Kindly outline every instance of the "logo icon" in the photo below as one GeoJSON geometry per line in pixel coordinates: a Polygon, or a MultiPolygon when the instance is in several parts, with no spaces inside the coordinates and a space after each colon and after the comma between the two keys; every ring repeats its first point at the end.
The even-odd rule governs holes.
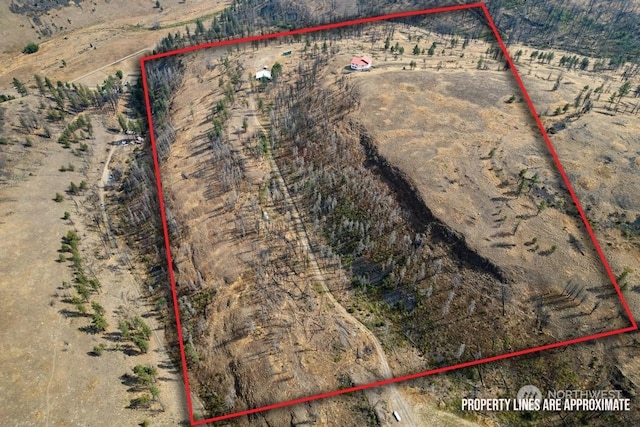
{"type": "Polygon", "coordinates": [[[519,400],[528,400],[533,399],[531,400],[541,401],[543,396],[541,390],[537,387],[533,385],[529,384],[522,387],[518,390],[516,398],[519,400]]]}

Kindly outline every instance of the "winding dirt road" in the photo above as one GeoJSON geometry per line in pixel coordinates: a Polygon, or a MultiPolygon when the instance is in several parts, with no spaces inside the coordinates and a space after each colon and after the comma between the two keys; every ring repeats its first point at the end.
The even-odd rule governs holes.
{"type": "MultiPolygon", "coordinates": [[[[312,276],[317,283],[321,285],[323,291],[337,312],[353,330],[357,331],[369,341],[375,350],[379,364],[379,375],[384,379],[392,378],[393,374],[383,349],[378,339],[369,329],[350,314],[335,298],[326,284],[325,278],[318,264],[317,260],[309,242],[307,230],[299,211],[289,192],[278,166],[271,155],[269,159],[272,172],[274,173],[279,187],[282,192],[286,208],[291,214],[292,224],[300,242],[309,259],[312,276]]],[[[411,426],[421,426],[415,421],[418,417],[414,413],[412,407],[398,391],[395,384],[391,384],[377,390],[388,404],[388,410],[381,412],[372,393],[367,393],[371,406],[375,408],[381,421],[389,423],[396,421],[392,414],[395,410],[400,416],[402,425],[411,426]]],[[[267,133],[258,119],[254,98],[249,96],[248,106],[255,128],[267,133]]]]}

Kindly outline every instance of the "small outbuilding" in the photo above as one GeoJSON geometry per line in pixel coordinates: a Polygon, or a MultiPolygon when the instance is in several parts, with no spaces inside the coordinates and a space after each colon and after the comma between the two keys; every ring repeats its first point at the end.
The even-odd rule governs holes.
{"type": "Polygon", "coordinates": [[[266,66],[261,70],[256,73],[256,80],[260,80],[260,81],[264,79],[272,80],[272,75],[270,71],[268,70],[266,66]]]}
{"type": "Polygon", "coordinates": [[[371,68],[372,64],[372,59],[371,57],[367,55],[362,55],[364,56],[355,56],[352,58],[350,67],[354,70],[368,70],[371,68]]]}

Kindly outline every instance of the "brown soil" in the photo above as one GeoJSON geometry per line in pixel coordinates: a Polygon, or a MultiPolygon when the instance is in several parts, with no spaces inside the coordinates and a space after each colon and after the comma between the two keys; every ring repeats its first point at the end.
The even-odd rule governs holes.
{"type": "MultiPolygon", "coordinates": [[[[81,160],[50,141],[34,136],[34,148],[15,143],[0,150],[0,265],[6,266],[0,284],[1,349],[0,393],[5,397],[4,418],[11,424],[84,425],[127,425],[148,418],[161,425],[175,425],[187,418],[181,375],[167,358],[153,301],[141,299],[138,291],[147,278],[121,241],[113,249],[105,248],[104,223],[96,228],[93,222],[100,209],[98,195],[111,138],[99,124],[89,155],[81,160]],[[110,327],[104,336],[79,331],[90,319],[80,316],[63,317],[60,311],[73,309],[62,301],[61,281],[71,279],[69,266],[55,262],[61,238],[70,228],[79,231],[83,255],[104,287],[96,298],[107,310],[110,327]],[[107,351],[99,358],[88,355],[97,343],[107,343],[122,313],[153,315],[145,320],[156,330],[148,355],[125,356],[121,351],[107,351]],[[166,412],[148,412],[125,409],[133,395],[118,377],[140,362],[161,367],[160,398],[166,412]],[[55,204],[52,195],[85,178],[91,185],[89,193],[55,204]],[[75,162],[77,172],[58,172],[59,166],[75,162]],[[72,213],[71,223],[60,219],[64,210],[72,213]]],[[[377,113],[358,117],[376,137],[379,150],[411,180],[434,213],[467,237],[467,243],[509,273],[521,298],[561,291],[569,278],[586,285],[590,295],[585,305],[588,312],[600,298],[606,297],[596,310],[597,321],[574,324],[556,318],[546,331],[558,339],[621,326],[619,306],[585,235],[574,216],[552,206],[536,215],[537,192],[518,197],[504,193],[516,189],[519,170],[539,171],[543,183],[560,199],[564,196],[546,152],[522,103],[504,103],[516,90],[508,73],[474,68],[487,45],[474,43],[459,59],[460,50],[419,62],[416,70],[408,71],[411,54],[398,59],[376,55],[377,70],[351,78],[360,80],[363,106],[377,113]],[[579,238],[588,250],[582,256],[568,240],[569,232],[579,238]],[[535,236],[541,250],[525,246],[535,236]],[[558,249],[552,255],[539,255],[554,244],[558,249]]],[[[246,266],[268,242],[276,255],[288,250],[279,239],[300,239],[296,226],[287,225],[272,200],[263,203],[276,233],[241,239],[234,238],[233,213],[249,210],[250,198],[273,171],[268,162],[248,159],[247,182],[234,211],[225,211],[226,198],[205,193],[213,185],[194,173],[209,168],[207,154],[194,155],[196,138],[207,129],[207,115],[217,94],[202,92],[205,83],[214,92],[218,86],[215,72],[205,76],[204,60],[190,69],[193,76],[177,99],[176,128],[183,128],[167,176],[176,214],[187,227],[176,258],[181,267],[180,285],[199,279],[217,287],[221,302],[206,322],[212,331],[227,333],[257,316],[268,301],[272,316],[230,344],[209,351],[221,361],[210,369],[222,371],[226,387],[239,379],[255,404],[332,389],[342,374],[359,383],[386,376],[374,354],[357,362],[357,349],[365,350],[370,343],[365,333],[350,334],[349,320],[325,291],[314,286],[318,280],[314,269],[300,269],[294,281],[285,262],[277,272],[285,287],[265,300],[265,288],[256,290],[246,266]],[[257,378],[270,385],[276,377],[279,396],[250,382],[257,378]],[[238,370],[227,369],[231,360],[238,370]]],[[[616,275],[630,266],[626,296],[634,312],[638,311],[637,273],[640,269],[637,239],[622,235],[619,224],[634,221],[640,212],[636,188],[640,158],[635,149],[639,127],[637,117],[622,112],[635,101],[625,97],[617,114],[603,108],[604,100],[620,86],[619,74],[572,72],[523,60],[519,68],[540,113],[572,102],[581,87],[606,82],[600,106],[551,137],[588,214],[616,275]],[[559,73],[564,73],[563,83],[556,92],[549,91],[559,73]]],[[[168,30],[149,31],[157,21],[162,27],[211,13],[223,6],[199,0],[168,6],[161,13],[148,2],[133,2],[124,17],[117,2],[98,4],[94,13],[74,8],[53,12],[42,20],[62,28],[33,55],[19,54],[26,39],[38,41],[27,19],[10,13],[4,0],[0,2],[0,93],[15,93],[9,82],[15,76],[26,80],[36,72],[56,80],[75,80],[93,86],[118,69],[135,78],[138,57],[151,49],[168,30]]],[[[411,416],[426,425],[461,425],[464,421],[434,407],[454,409],[450,402],[461,395],[457,376],[442,378],[436,389],[418,382],[396,387],[399,398],[389,391],[376,390],[269,413],[259,420],[276,424],[315,418],[320,425],[336,425],[337,418],[349,425],[366,419],[368,408],[381,401],[375,411],[383,420],[390,421],[391,400],[409,402],[411,416]]],[[[571,350],[584,366],[614,358],[623,377],[638,385],[636,339],[625,337],[571,350]]],[[[298,58],[281,58],[282,48],[271,47],[241,56],[249,73],[279,60],[288,74],[298,58]]],[[[395,373],[420,360],[420,356],[407,349],[395,349],[386,355],[395,373]]],[[[502,371],[485,376],[487,397],[494,397],[502,391],[502,371]]],[[[26,106],[36,109],[40,99],[31,96],[0,105],[13,113],[26,106]]],[[[354,42],[336,59],[335,70],[339,74],[352,53],[361,53],[366,46],[354,42]]],[[[235,107],[231,132],[240,130],[242,117],[255,117],[254,107],[235,107]]],[[[253,121],[247,134],[231,134],[236,150],[256,142],[249,137],[258,126],[253,121]]],[[[113,148],[111,164],[125,164],[134,147],[113,148]]],[[[543,116],[546,125],[553,125],[559,118],[543,116]]],[[[295,265],[299,269],[304,250],[298,250],[295,265]]],[[[335,281],[339,275],[324,271],[324,278],[335,281]]],[[[567,315],[585,310],[578,306],[561,313],[567,315]]],[[[220,340],[211,334],[208,344],[217,346],[220,340]]],[[[20,140],[13,123],[10,134],[20,140]]],[[[257,419],[239,421],[250,426],[257,419]]]]}
{"type": "MultiPolygon", "coordinates": [[[[529,112],[521,101],[505,102],[518,91],[509,72],[495,71],[499,64],[486,59],[486,70],[476,70],[477,59],[483,55],[488,45],[474,42],[459,60],[461,49],[447,49],[444,58],[438,56],[421,61],[416,70],[409,70],[410,54],[397,59],[375,50],[375,70],[348,76],[359,85],[361,97],[359,121],[364,124],[382,156],[402,172],[434,215],[463,236],[468,246],[502,270],[508,278],[512,300],[504,327],[512,331],[511,342],[499,352],[523,348],[517,330],[529,336],[537,328],[535,307],[540,300],[549,316],[543,329],[545,337],[540,344],[627,326],[620,305],[566,193],[529,112]],[[569,283],[585,289],[582,303],[560,304],[569,283]],[[517,195],[518,175],[524,169],[529,180],[536,173],[540,180],[517,195]],[[543,199],[548,207],[538,210],[543,199]]],[[[256,312],[250,307],[258,294],[230,298],[224,295],[248,293],[247,279],[255,282],[255,276],[246,273],[248,260],[254,259],[265,241],[255,238],[244,244],[237,237],[237,215],[252,217],[247,211],[252,195],[273,176],[267,164],[244,157],[247,179],[236,203],[241,205],[229,211],[225,206],[228,196],[215,196],[215,176],[204,173],[213,159],[206,157],[205,133],[210,129],[208,112],[222,95],[215,87],[220,71],[207,71],[205,65],[217,63],[217,55],[199,54],[190,66],[191,79],[186,80],[176,101],[174,123],[181,133],[163,172],[170,194],[170,206],[183,228],[176,248],[182,287],[189,282],[201,287],[215,286],[223,304],[217,306],[218,314],[207,321],[216,338],[225,335],[233,325],[255,322],[256,312]],[[212,87],[212,94],[201,95],[201,86],[212,87]]],[[[266,47],[240,55],[247,76],[276,60],[282,64],[286,79],[291,78],[298,56],[281,57],[282,51],[292,46],[266,47]]],[[[239,129],[242,117],[254,118],[256,112],[246,106],[232,109],[229,133],[235,152],[248,152],[256,142],[251,137],[253,124],[244,137],[239,129]]],[[[425,369],[422,356],[407,348],[395,348],[387,357],[396,374],[425,369]]],[[[251,332],[225,348],[224,356],[233,361],[250,346],[259,345],[259,336],[251,332]]],[[[347,40],[330,67],[337,79],[353,53],[365,47],[347,40]]],[[[285,214],[267,200],[262,208],[287,240],[300,237],[278,220],[285,214]]],[[[362,302],[339,286],[332,288],[341,304],[357,308],[362,302]]],[[[577,184],[593,189],[595,177],[583,176],[577,184]]],[[[254,372],[239,370],[237,376],[265,380],[254,372]]],[[[252,99],[246,88],[236,94],[236,99],[252,99]]],[[[280,344],[278,348],[281,359],[291,351],[280,344]]],[[[277,319],[286,319],[290,310],[280,310],[277,319]]],[[[329,334],[318,338],[325,341],[337,333],[328,328],[329,334]]],[[[619,152],[625,152],[622,142],[611,146],[619,152]]],[[[474,334],[491,334],[490,330],[479,328],[474,334]]],[[[314,372],[313,364],[306,362],[306,370],[314,372]]],[[[429,35],[440,42],[447,42],[443,37],[429,35]]],[[[385,341],[385,331],[374,330],[385,341]]],[[[273,359],[264,367],[279,365],[273,359]]],[[[300,340],[295,329],[289,332],[300,340]]],[[[360,321],[370,322],[365,315],[360,321]]]]}
{"type": "Polygon", "coordinates": [[[2,182],[0,212],[3,226],[0,232],[4,273],[0,288],[2,296],[2,362],[3,370],[0,385],[8,402],[3,411],[5,422],[14,425],[125,425],[148,418],[165,425],[175,425],[187,417],[181,376],[164,351],[161,322],[151,316],[145,320],[154,330],[148,354],[129,357],[118,349],[116,326],[122,315],[141,315],[154,313],[154,303],[141,297],[141,269],[127,261],[132,255],[122,243],[114,250],[105,252],[102,235],[92,221],[99,207],[94,202],[112,137],[107,133],[98,118],[94,116],[95,137],[89,142],[91,149],[84,157],[76,157],[53,141],[34,137],[34,147],[10,146],[12,179],[2,182]],[[102,283],[102,291],[90,298],[104,306],[109,327],[102,335],[83,332],[91,319],[83,315],[64,299],[73,291],[62,286],[63,281],[72,282],[70,263],[56,263],[61,238],[69,229],[78,232],[85,268],[102,283]],[[155,403],[150,412],[125,408],[137,393],[129,393],[119,377],[130,372],[135,364],[150,364],[159,368],[160,403],[155,403]],[[64,194],[69,182],[86,180],[91,188],[82,196],[66,197],[61,204],[52,200],[56,192],[64,194]],[[106,347],[101,357],[93,356],[93,347],[101,343],[106,347]],[[59,172],[59,167],[71,163],[76,167],[75,172],[59,172]],[[71,213],[70,221],[61,219],[65,210],[71,213]],[[15,150],[24,152],[19,159],[15,150]]]}
{"type": "MultiPolygon", "coordinates": [[[[321,283],[327,279],[318,270],[305,265],[303,258],[309,256],[308,249],[292,249],[285,243],[299,241],[302,228],[286,224],[283,213],[272,200],[260,201],[256,219],[252,199],[257,202],[259,190],[269,183],[273,165],[266,161],[241,154],[247,179],[236,193],[237,199],[232,208],[226,203],[233,193],[221,191],[215,172],[215,160],[204,146],[201,136],[211,127],[202,115],[222,96],[221,90],[203,94],[202,86],[217,87],[218,73],[205,73],[202,66],[189,67],[183,86],[176,96],[173,119],[180,131],[169,158],[163,166],[163,181],[172,214],[182,226],[178,240],[173,242],[179,293],[195,295],[185,288],[216,291],[215,302],[206,312],[205,344],[195,346],[202,360],[191,374],[193,386],[200,390],[213,378],[217,378],[215,389],[218,393],[231,386],[230,395],[239,398],[232,411],[274,403],[338,388],[343,377],[361,384],[386,377],[388,372],[378,370],[379,359],[365,335],[359,334],[352,318],[333,299],[321,283]],[[246,224],[246,237],[239,237],[238,219],[246,224]],[[274,382],[281,385],[275,390],[266,385],[274,382]],[[255,262],[261,259],[269,260],[257,268],[255,262]],[[268,223],[262,221],[263,211],[269,218],[268,223]],[[254,230],[254,221],[258,221],[259,231],[254,230]],[[281,258],[287,252],[288,262],[281,258]]],[[[291,417],[305,417],[332,424],[341,419],[352,423],[361,418],[356,396],[348,396],[347,401],[337,400],[265,414],[266,419],[278,423],[291,417]]],[[[247,106],[232,108],[228,132],[230,147],[238,154],[255,142],[250,136],[259,130],[253,96],[240,92],[235,95],[248,100],[247,106]],[[240,129],[243,118],[251,118],[251,123],[245,134],[240,129]]],[[[199,54],[193,64],[201,64],[205,55],[199,54]]],[[[386,391],[375,391],[367,395],[386,395],[386,391]]],[[[380,417],[389,417],[388,410],[380,412],[380,417]]],[[[191,324],[185,312],[186,324],[191,324]]]]}
{"type": "Polygon", "coordinates": [[[14,15],[8,9],[9,0],[1,0],[0,5],[0,28],[27,28],[20,31],[2,31],[3,38],[0,42],[0,93],[12,92],[10,85],[13,76],[22,79],[31,78],[35,72],[48,77],[53,81],[76,81],[93,87],[120,68],[130,81],[139,73],[138,60],[141,56],[150,54],[159,40],[170,31],[175,31],[174,24],[183,30],[184,26],[178,23],[189,23],[199,17],[208,16],[223,9],[228,2],[222,1],[212,2],[199,0],[163,5],[164,11],[153,8],[153,2],[136,0],[128,2],[124,14],[121,2],[102,2],[98,4],[84,2],[82,7],[70,7],[51,11],[42,20],[48,24],[64,30],[56,31],[50,38],[36,39],[35,33],[30,40],[39,43],[40,51],[29,55],[21,54],[23,45],[30,41],[28,37],[30,21],[27,17],[14,15]],[[160,30],[152,30],[153,25],[160,25],[160,30]],[[88,8],[96,10],[88,13],[88,8]]]}
{"type": "MultiPolygon", "coordinates": [[[[376,353],[377,339],[335,301],[323,283],[332,288],[346,280],[340,271],[317,267],[314,254],[308,250],[306,233],[272,162],[250,154],[258,142],[254,134],[260,129],[267,132],[257,120],[256,99],[264,96],[251,89],[244,77],[278,60],[288,76],[298,58],[282,57],[283,47],[272,46],[237,55],[244,67],[242,89],[236,93],[226,132],[229,147],[242,162],[245,178],[235,192],[222,190],[219,164],[205,137],[211,129],[209,112],[223,96],[217,82],[225,74],[218,58],[222,53],[216,50],[193,54],[182,86],[174,99],[172,121],[178,133],[169,157],[162,167],[163,185],[169,210],[179,226],[172,244],[179,292],[188,301],[196,301],[202,293],[215,288],[214,301],[201,318],[193,317],[186,305],[182,307],[183,316],[201,361],[190,370],[191,385],[202,393],[214,377],[216,392],[233,405],[233,411],[242,410],[247,403],[252,407],[334,389],[345,376],[357,384],[391,376],[391,371],[376,353]],[[281,385],[276,390],[264,388],[274,381],[281,385]],[[249,125],[245,133],[241,128],[242,119],[248,119],[249,125]],[[265,197],[264,188],[271,189],[265,197]]],[[[433,410],[433,404],[394,387],[366,391],[367,401],[384,424],[392,421],[391,412],[397,409],[409,424],[449,425],[464,422],[433,410]],[[414,399],[432,410],[418,413],[412,409],[414,399]]],[[[322,424],[334,425],[342,419],[352,423],[361,415],[352,395],[343,398],[313,403],[310,408],[291,408],[265,414],[266,419],[276,423],[305,413],[322,424]]],[[[229,62],[234,65],[236,55],[232,55],[229,62]]]]}
{"type": "MultiPolygon", "coordinates": [[[[603,301],[603,295],[610,295],[612,287],[580,221],[567,207],[571,204],[545,146],[524,103],[505,103],[511,94],[518,93],[510,72],[470,69],[465,60],[484,51],[486,44],[467,48],[464,61],[436,71],[428,64],[415,70],[402,70],[410,56],[398,64],[386,64],[372,72],[352,75],[359,85],[362,98],[360,119],[371,132],[381,154],[408,177],[434,215],[465,236],[466,243],[505,271],[513,282],[514,294],[522,301],[560,292],[569,281],[589,290],[590,296],[581,306],[589,310],[600,300],[601,319],[607,319],[620,311],[620,303],[614,295],[603,301]],[[527,169],[526,178],[538,174],[540,181],[534,188],[517,195],[518,174],[527,169]],[[551,208],[538,212],[538,206],[544,200],[551,208]],[[571,234],[580,242],[572,244],[571,234]]],[[[569,313],[555,311],[548,331],[559,340],[597,332],[605,327],[601,320],[581,318],[571,327],[562,320],[569,313]]],[[[622,317],[614,326],[607,322],[606,329],[629,325],[622,317]]],[[[461,54],[452,50],[453,57],[461,54]]]]}

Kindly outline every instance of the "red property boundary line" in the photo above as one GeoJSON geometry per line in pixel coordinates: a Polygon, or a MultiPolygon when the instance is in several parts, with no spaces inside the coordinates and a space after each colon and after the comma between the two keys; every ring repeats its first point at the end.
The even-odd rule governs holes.
{"type": "Polygon", "coordinates": [[[316,400],[395,383],[454,370],[525,355],[638,330],[638,326],[623,295],[601,247],[598,242],[582,207],[528,93],[487,8],[483,2],[414,11],[403,12],[380,16],[360,19],[277,33],[209,43],[184,48],[143,57],[140,61],[149,128],[165,244],[181,358],[190,423],[195,426],[316,400]],[[165,209],[155,135],[145,65],[148,61],[190,52],[210,47],[215,47],[301,34],[385,20],[446,12],[475,9],[482,10],[488,25],[492,31],[513,74],[549,150],[598,254],[613,285],[631,325],[627,327],[490,357],[431,370],[324,393],[202,420],[195,420],[193,410],[177,296],[165,209]]]}

